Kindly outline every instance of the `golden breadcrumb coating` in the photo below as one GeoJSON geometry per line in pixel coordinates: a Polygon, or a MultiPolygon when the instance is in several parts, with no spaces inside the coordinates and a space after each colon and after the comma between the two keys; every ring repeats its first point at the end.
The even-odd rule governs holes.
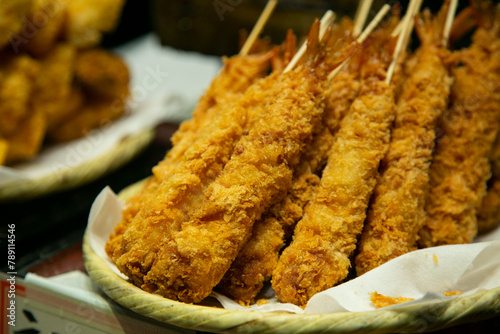
{"type": "Polygon", "coordinates": [[[182,225],[182,229],[174,235],[171,241],[163,245],[154,264],[145,279],[145,289],[156,292],[165,296],[187,302],[197,302],[208,296],[212,289],[222,278],[241,248],[250,236],[253,224],[280,192],[290,186],[293,166],[298,163],[301,154],[312,134],[314,127],[321,119],[323,108],[323,87],[316,76],[307,68],[283,74],[276,85],[280,88],[273,101],[247,135],[242,138],[220,176],[208,188],[200,207],[194,211],[189,220],[182,225]]]}
{"type": "MultiPolygon", "coordinates": [[[[494,20],[491,26],[478,28],[474,34],[472,45],[463,52],[462,60],[465,65],[454,70],[455,81],[451,91],[451,106],[441,119],[439,125],[443,134],[437,142],[430,174],[430,192],[426,202],[425,209],[427,215],[425,225],[420,232],[420,245],[426,247],[447,244],[471,243],[478,231],[476,211],[486,193],[486,183],[491,174],[488,158],[499,129],[500,113],[500,40],[498,36],[500,29],[500,20],[494,20]]],[[[500,9],[495,15],[499,17],[500,9]]]]}
{"type": "Polygon", "coordinates": [[[351,265],[349,257],[356,247],[357,237],[362,230],[369,199],[376,182],[378,165],[388,149],[391,124],[394,118],[395,107],[392,89],[384,83],[385,76],[384,65],[372,59],[370,63],[365,64],[361,91],[343,120],[332,147],[327,165],[323,171],[320,184],[316,188],[313,197],[306,207],[304,215],[295,228],[293,241],[283,252],[273,273],[272,284],[278,298],[284,302],[290,302],[300,306],[305,306],[308,300],[315,294],[331,287],[345,278],[351,265]]]}
{"type": "Polygon", "coordinates": [[[424,205],[428,190],[429,172],[434,146],[436,121],[447,108],[450,89],[452,81],[445,63],[446,52],[441,45],[441,32],[448,6],[443,6],[439,15],[432,21],[430,11],[425,11],[422,16],[417,17],[417,29],[422,43],[414,67],[405,82],[398,104],[388,153],[381,163],[381,177],[377,182],[358,247],[358,254],[355,259],[357,275],[360,275],[396,257],[416,249],[419,229],[425,224],[424,205]]]}

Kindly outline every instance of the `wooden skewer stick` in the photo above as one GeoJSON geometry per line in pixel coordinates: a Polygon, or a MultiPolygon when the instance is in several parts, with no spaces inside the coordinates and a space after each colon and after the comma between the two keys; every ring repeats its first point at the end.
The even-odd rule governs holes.
{"type": "MultiPolygon", "coordinates": [[[[335,19],[335,14],[332,10],[328,10],[321,19],[320,32],[320,41],[326,31],[327,27],[331,25],[335,19]]],[[[307,39],[301,46],[284,70],[283,73],[285,73],[293,69],[305,52],[307,47],[307,39]]]]}
{"type": "MultiPolygon", "coordinates": [[[[400,34],[407,15],[411,15],[410,4],[409,5],[405,15],[401,21],[398,24],[391,34],[391,37],[395,37],[399,35],[400,34]]],[[[423,2],[423,0],[419,0],[415,3],[415,7],[414,14],[411,16],[413,17],[419,12],[423,2]]],[[[412,19],[411,27],[410,25],[410,32],[411,30],[412,32],[414,23],[412,19]]]]}
{"type": "Polygon", "coordinates": [[[354,23],[353,34],[354,36],[358,36],[361,32],[368,16],[371,7],[373,2],[373,0],[362,0],[360,4],[358,6],[354,19],[354,23]]]}
{"type": "Polygon", "coordinates": [[[447,15],[443,32],[442,44],[445,49],[448,45],[449,38],[451,29],[456,12],[458,1],[456,0],[451,0],[449,4],[447,15]]]}
{"type": "MultiPolygon", "coordinates": [[[[374,18],[365,29],[361,34],[356,41],[358,47],[363,43],[370,34],[376,27],[388,12],[392,6],[387,4],[382,7],[374,18]]],[[[336,68],[328,75],[328,80],[331,81],[340,71],[345,64],[349,61],[350,57],[349,57],[336,68]]]]}
{"type": "Polygon", "coordinates": [[[395,49],[393,53],[393,58],[387,72],[386,83],[389,85],[392,79],[399,56],[401,54],[402,50],[406,48],[409,40],[409,36],[413,28],[414,16],[417,13],[419,0],[411,0],[408,8],[407,13],[404,17],[404,19],[401,33],[399,35],[395,49]]]}
{"type": "Polygon", "coordinates": [[[240,55],[244,56],[248,54],[255,41],[258,37],[266,23],[269,18],[274,10],[279,0],[269,0],[259,18],[239,53],[240,55]]]}

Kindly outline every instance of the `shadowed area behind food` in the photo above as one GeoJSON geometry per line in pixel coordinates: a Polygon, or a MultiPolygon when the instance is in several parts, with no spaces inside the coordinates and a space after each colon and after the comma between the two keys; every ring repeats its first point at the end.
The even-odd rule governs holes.
{"type": "MultiPolygon", "coordinates": [[[[172,0],[168,1],[158,0],[151,0],[153,28],[160,38],[162,44],[171,46],[175,48],[201,52],[206,54],[223,55],[229,56],[238,53],[241,43],[242,33],[251,31],[263,8],[266,4],[266,0],[172,0]]],[[[300,37],[306,36],[311,23],[315,17],[321,17],[327,9],[332,9],[337,14],[337,18],[347,15],[354,18],[358,1],[348,0],[287,0],[279,2],[273,14],[264,28],[262,36],[269,36],[274,43],[279,43],[284,39],[287,29],[291,28],[300,37]]],[[[373,17],[381,6],[386,3],[392,4],[400,3],[404,12],[409,1],[390,1],[374,0],[367,23],[373,17]]],[[[440,8],[441,1],[424,0],[422,8],[428,7],[434,12],[440,8]]],[[[468,4],[468,0],[463,0],[459,2],[458,12],[468,4]]]]}

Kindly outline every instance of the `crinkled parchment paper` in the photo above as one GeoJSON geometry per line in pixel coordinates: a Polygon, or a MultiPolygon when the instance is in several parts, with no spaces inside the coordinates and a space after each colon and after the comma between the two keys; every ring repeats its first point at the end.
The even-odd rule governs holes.
{"type": "MultiPolygon", "coordinates": [[[[284,311],[296,313],[316,314],[346,311],[366,311],[375,309],[370,300],[370,294],[376,292],[388,296],[414,298],[415,300],[404,304],[433,300],[437,301],[460,296],[444,296],[444,292],[457,291],[463,292],[462,296],[472,294],[479,291],[500,287],[500,227],[486,235],[480,237],[472,244],[443,246],[424,249],[405,254],[359,277],[320,293],[312,297],[305,309],[289,304],[280,303],[273,296],[272,288],[267,293],[270,298],[267,304],[244,307],[224,296],[216,293],[212,293],[226,309],[269,311],[284,311]]],[[[105,253],[104,246],[115,225],[120,221],[124,205],[108,186],[97,197],[90,212],[87,233],[88,240],[94,252],[105,261],[112,270],[125,279],[105,253]]],[[[392,308],[399,307],[395,304],[392,308]]]]}

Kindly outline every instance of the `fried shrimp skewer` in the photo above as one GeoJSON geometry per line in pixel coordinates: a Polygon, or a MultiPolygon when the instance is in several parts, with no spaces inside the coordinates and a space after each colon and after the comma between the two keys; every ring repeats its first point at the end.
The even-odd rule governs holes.
{"type": "MultiPolygon", "coordinates": [[[[302,218],[304,208],[312,196],[314,189],[319,182],[318,175],[326,163],[329,150],[333,142],[333,137],[329,128],[337,129],[337,125],[346,113],[359,88],[359,82],[352,83],[357,75],[358,70],[357,66],[349,66],[348,71],[341,72],[330,85],[322,123],[336,125],[331,127],[321,125],[310,146],[303,155],[299,164],[295,169],[291,187],[285,197],[270,207],[255,224],[250,239],[244,246],[217,287],[225,294],[245,304],[251,304],[265,282],[269,280],[279,258],[279,253],[292,234],[296,223],[302,218]],[[343,72],[348,75],[342,76],[343,72]]],[[[329,48],[329,52],[333,54],[341,46],[348,45],[354,41],[351,35],[345,36],[346,30],[352,30],[352,22],[348,19],[344,19],[342,23],[335,27],[325,42],[329,48]]],[[[352,62],[354,57],[350,56],[352,62]]]]}
{"type": "MultiPolygon", "coordinates": [[[[328,163],[323,171],[320,183],[316,188],[313,198],[306,206],[304,215],[295,228],[293,241],[283,252],[273,273],[272,284],[278,298],[284,302],[290,302],[300,306],[305,306],[308,300],[315,294],[331,287],[342,280],[347,276],[350,265],[349,257],[356,247],[356,239],[362,229],[370,196],[376,183],[378,165],[388,149],[391,124],[394,118],[395,107],[393,89],[384,82],[387,66],[381,54],[384,50],[375,51],[370,48],[368,52],[372,52],[361,70],[361,91],[342,122],[329,155],[328,163]]],[[[391,43],[384,43],[390,34],[379,30],[371,45],[386,45],[391,43]]]]}
{"type": "MultiPolygon", "coordinates": [[[[261,118],[239,143],[222,173],[208,189],[201,205],[193,214],[190,220],[182,225],[182,230],[174,235],[172,241],[165,245],[159,253],[158,258],[146,278],[146,290],[155,292],[165,296],[187,302],[197,302],[208,296],[214,286],[220,281],[241,248],[250,236],[253,224],[280,192],[290,186],[293,167],[298,163],[301,154],[312,135],[313,129],[320,123],[323,110],[326,73],[313,64],[314,70],[307,65],[282,74],[276,85],[279,90],[273,102],[269,104],[261,118]]],[[[318,42],[319,22],[317,19],[311,30],[308,41],[308,60],[317,56],[314,51],[318,42]]]]}
{"type": "Polygon", "coordinates": [[[221,109],[197,140],[185,153],[183,159],[167,178],[159,185],[157,190],[143,204],[122,235],[114,235],[107,246],[107,251],[122,271],[136,280],[136,284],[142,284],[141,279],[149,270],[161,245],[170,239],[171,233],[179,229],[181,224],[188,219],[191,213],[199,204],[207,187],[214,181],[221,172],[231,155],[236,144],[240,139],[250,114],[259,115],[257,109],[262,110],[263,106],[277,91],[273,87],[277,76],[273,75],[266,78],[249,88],[245,94],[235,101],[219,108],[221,109]]]}
{"type": "Polygon", "coordinates": [[[224,59],[224,66],[219,74],[213,81],[208,89],[202,97],[193,112],[191,119],[185,121],[181,124],[179,129],[172,137],[172,141],[173,147],[159,164],[153,168],[153,172],[159,180],[163,180],[172,170],[185,152],[196,139],[196,138],[210,122],[218,111],[214,106],[227,104],[245,91],[257,79],[265,76],[269,68],[269,62],[272,56],[272,51],[259,54],[255,54],[244,56],[237,55],[228,59],[224,59]]]}
{"type": "MultiPolygon", "coordinates": [[[[347,113],[350,106],[358,94],[360,89],[359,74],[359,59],[362,55],[362,50],[358,48],[352,56],[350,60],[336,76],[334,81],[333,79],[329,87],[330,91],[325,108],[324,123],[328,128],[331,134],[335,134],[338,130],[340,122],[347,113]]],[[[338,34],[345,34],[344,39],[346,43],[354,40],[354,36],[352,35],[353,23],[349,18],[343,18],[340,24],[336,28],[338,34]]],[[[340,36],[331,39],[331,41],[338,41],[340,36]]]]}
{"type": "Polygon", "coordinates": [[[437,17],[431,19],[431,13],[427,10],[417,18],[417,32],[421,41],[421,46],[417,56],[417,63],[404,84],[398,105],[388,153],[381,163],[381,177],[375,188],[370,207],[358,247],[358,254],[356,258],[356,273],[360,275],[398,256],[417,249],[418,232],[424,223],[424,205],[428,189],[429,171],[434,146],[436,121],[446,109],[452,80],[445,62],[446,50],[441,44],[441,33],[448,8],[445,4],[437,17]]]}
{"type": "Polygon", "coordinates": [[[252,304],[256,296],[262,288],[265,282],[269,280],[278,260],[280,251],[283,247],[286,240],[290,238],[296,223],[302,217],[303,209],[312,196],[314,189],[319,182],[319,177],[315,174],[320,172],[325,162],[330,147],[333,141],[333,137],[327,128],[323,127],[322,131],[315,136],[311,144],[302,157],[300,163],[295,169],[291,187],[285,197],[270,207],[254,225],[250,239],[244,246],[217,287],[225,294],[244,304],[252,304]]]}
{"type": "Polygon", "coordinates": [[[184,122],[173,138],[174,145],[163,160],[153,169],[155,176],[149,178],[142,190],[136,195],[128,200],[121,220],[115,228],[106,247],[108,255],[112,254],[121,242],[121,236],[144,203],[148,201],[155,193],[161,183],[177,166],[181,162],[186,151],[201,135],[213,119],[225,107],[229,106],[231,101],[235,100],[251,85],[259,78],[264,76],[269,66],[270,55],[267,51],[265,54],[242,56],[235,56],[225,61],[225,66],[211,84],[209,88],[201,98],[193,114],[193,118],[189,121],[184,122]]]}
{"type": "Polygon", "coordinates": [[[424,247],[451,244],[470,243],[477,233],[478,228],[477,224],[476,211],[486,193],[486,183],[490,176],[490,168],[488,157],[499,129],[500,107],[499,89],[500,85],[500,11],[491,4],[491,8],[477,9],[482,20],[473,36],[472,44],[461,56],[464,66],[455,69],[455,81],[451,91],[451,106],[441,119],[440,124],[443,134],[437,143],[430,173],[430,192],[426,202],[425,209],[427,215],[425,225],[421,230],[419,244],[424,247]]]}

